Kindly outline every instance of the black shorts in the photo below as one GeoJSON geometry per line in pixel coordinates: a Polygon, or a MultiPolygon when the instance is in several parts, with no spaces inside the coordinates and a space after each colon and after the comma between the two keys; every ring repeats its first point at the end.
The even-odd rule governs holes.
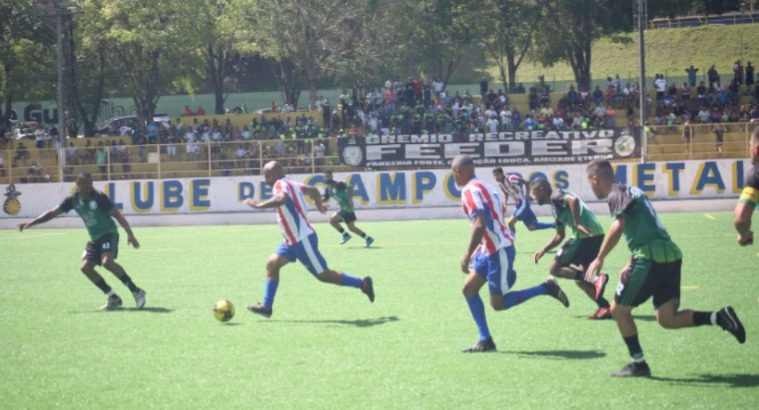
{"type": "Polygon", "coordinates": [[[345,223],[351,223],[356,221],[357,219],[355,213],[356,212],[349,212],[341,210],[338,213],[342,218],[345,223]]]}
{"type": "Polygon", "coordinates": [[[95,241],[88,241],[82,258],[86,260],[95,262],[96,264],[101,265],[102,255],[104,253],[111,253],[116,260],[118,253],[119,236],[117,232],[104,234],[95,241]]]}
{"type": "Polygon", "coordinates": [[[665,263],[660,263],[647,259],[632,259],[628,265],[622,272],[620,280],[615,292],[615,303],[626,306],[638,306],[653,296],[653,306],[657,308],[672,299],[680,299],[681,268],[682,260],[665,263]]]}
{"type": "Polygon", "coordinates": [[[568,240],[556,254],[555,261],[562,266],[568,266],[573,264],[578,266],[581,265],[586,269],[592,261],[596,259],[604,239],[604,235],[598,235],[596,236],[580,239],[575,238],[568,240]]]}

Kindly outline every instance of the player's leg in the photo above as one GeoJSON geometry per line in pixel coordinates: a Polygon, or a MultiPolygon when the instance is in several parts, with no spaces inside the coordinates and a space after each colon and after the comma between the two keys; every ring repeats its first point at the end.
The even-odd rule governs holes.
{"type": "Polygon", "coordinates": [[[654,263],[657,275],[662,277],[661,281],[654,292],[653,297],[657,320],[662,327],[672,329],[708,325],[717,325],[724,330],[729,332],[741,343],[745,343],[745,330],[743,326],[732,307],[728,306],[716,311],[707,311],[679,310],[681,267],[682,260],[671,263],[661,264],[654,263]]]}
{"type": "MultiPolygon", "coordinates": [[[[588,318],[593,320],[600,319],[611,319],[611,313],[609,309],[609,303],[602,295],[603,291],[596,299],[596,287],[592,283],[585,281],[585,269],[580,267],[588,266],[596,257],[603,241],[603,234],[592,238],[575,239],[571,239],[565,243],[557,253],[549,270],[553,276],[569,279],[574,279],[577,285],[588,297],[596,302],[598,309],[588,318]]],[[[608,282],[608,275],[600,279],[608,282]]]]}
{"type": "Polygon", "coordinates": [[[247,309],[253,313],[269,318],[272,315],[274,299],[278,288],[280,275],[279,276],[280,269],[288,263],[296,260],[294,246],[290,246],[283,242],[268,259],[266,263],[266,276],[263,300],[255,305],[247,305],[247,309]]]}
{"type": "Polygon", "coordinates": [[[339,272],[328,268],[327,262],[318,249],[318,238],[316,234],[312,233],[296,245],[296,255],[298,259],[315,278],[322,282],[337,285],[357,288],[367,295],[372,303],[375,297],[373,287],[373,282],[371,277],[360,278],[344,272],[339,272]]]}
{"type": "Polygon", "coordinates": [[[479,339],[475,344],[469,347],[462,349],[462,352],[484,352],[497,350],[492,338],[487,322],[484,304],[478,292],[487,281],[487,265],[478,252],[472,262],[472,266],[465,280],[462,291],[473,319],[478,330],[479,339]]]}
{"type": "Polygon", "coordinates": [[[135,299],[136,306],[139,310],[144,307],[146,300],[146,292],[137,286],[132,280],[123,267],[115,261],[118,255],[119,235],[116,233],[110,233],[104,235],[96,241],[101,251],[100,264],[117,277],[130,291],[135,299]]]}
{"type": "Polygon", "coordinates": [[[345,231],[341,224],[344,220],[342,213],[342,211],[336,211],[330,218],[330,224],[343,236],[340,243],[341,245],[345,243],[351,239],[351,235],[345,231]]]}
{"type": "Polygon", "coordinates": [[[365,246],[368,247],[374,242],[373,238],[357,227],[356,228],[355,221],[357,220],[355,212],[344,212],[343,215],[345,221],[350,231],[358,235],[365,240],[365,246]]]}
{"type": "Polygon", "coordinates": [[[525,225],[530,231],[548,229],[555,229],[556,227],[555,222],[539,222],[535,214],[531,209],[528,201],[525,200],[521,202],[524,204],[521,209],[517,215],[518,217],[525,225]]]}
{"type": "Polygon", "coordinates": [[[105,281],[103,277],[94,269],[97,264],[97,261],[100,256],[98,251],[94,242],[88,242],[81,262],[80,269],[83,274],[108,297],[105,304],[101,306],[101,309],[108,310],[120,307],[123,303],[121,299],[105,281]]]}
{"type": "Polygon", "coordinates": [[[545,295],[549,295],[557,298],[567,307],[569,302],[561,289],[552,279],[534,287],[513,291],[511,289],[516,280],[516,273],[513,267],[513,263],[515,256],[515,249],[512,245],[508,247],[500,249],[496,254],[492,255],[488,258],[488,278],[491,306],[496,310],[506,310],[529,300],[537,296],[545,295]]]}
{"type": "Polygon", "coordinates": [[[637,328],[632,315],[632,309],[647,300],[651,295],[652,284],[654,279],[650,273],[651,261],[646,259],[633,259],[623,270],[620,276],[620,282],[615,294],[615,298],[611,305],[611,312],[614,320],[627,347],[632,362],[619,371],[612,374],[613,377],[641,377],[650,376],[650,370],[645,360],[642,348],[639,341],[637,328]]]}

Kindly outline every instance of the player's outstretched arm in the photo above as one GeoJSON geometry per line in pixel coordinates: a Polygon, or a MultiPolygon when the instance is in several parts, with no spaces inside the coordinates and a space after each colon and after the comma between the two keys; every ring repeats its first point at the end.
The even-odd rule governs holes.
{"type": "Polygon", "coordinates": [[[321,196],[317,188],[310,186],[305,186],[303,189],[303,193],[311,197],[315,203],[317,210],[322,213],[326,212],[327,208],[322,201],[321,196]]]}
{"type": "Polygon", "coordinates": [[[31,228],[32,226],[44,223],[58,216],[63,212],[56,208],[45,212],[30,222],[18,224],[19,231],[22,232],[26,229],[31,228]]]}
{"type": "MultiPolygon", "coordinates": [[[[244,203],[249,206],[255,209],[275,208],[281,206],[286,202],[286,198],[287,194],[283,191],[279,191],[274,194],[271,198],[265,201],[261,202],[256,201],[251,198],[246,199],[244,203]]],[[[318,196],[318,190],[317,193],[318,196]]]]}
{"type": "Polygon", "coordinates": [[[477,213],[472,219],[472,230],[470,238],[470,242],[464,255],[460,261],[460,267],[463,273],[469,273],[469,265],[473,254],[480,244],[484,235],[486,228],[486,221],[483,213],[477,213]]]}
{"type": "Polygon", "coordinates": [[[573,222],[577,230],[588,236],[592,236],[589,230],[585,227],[580,224],[580,207],[579,200],[575,197],[571,195],[566,195],[565,198],[566,201],[571,213],[573,222]]]}
{"type": "Polygon", "coordinates": [[[620,239],[623,233],[625,225],[625,219],[621,216],[617,216],[612,223],[610,228],[605,237],[597,257],[590,265],[586,271],[585,280],[589,282],[593,275],[600,273],[606,256],[612,251],[620,239]]]}
{"type": "Polygon", "coordinates": [[[140,245],[139,242],[134,235],[131,229],[130,225],[124,215],[118,210],[114,210],[112,215],[118,222],[120,224],[127,234],[128,244],[132,245],[135,249],[139,249],[140,245]]]}
{"type": "Polygon", "coordinates": [[[737,204],[734,210],[734,225],[738,235],[737,241],[739,245],[744,246],[753,244],[753,233],[751,230],[752,216],[756,206],[752,203],[740,201],[737,204]]]}
{"type": "Polygon", "coordinates": [[[565,237],[565,225],[557,223],[556,228],[556,233],[548,243],[540,250],[534,254],[534,262],[537,264],[540,258],[546,253],[553,249],[561,243],[565,237]]]}

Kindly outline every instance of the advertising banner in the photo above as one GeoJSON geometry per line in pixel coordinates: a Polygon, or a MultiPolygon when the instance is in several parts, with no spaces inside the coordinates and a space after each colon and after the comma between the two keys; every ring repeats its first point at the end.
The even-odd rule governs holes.
{"type": "MultiPolygon", "coordinates": [[[[243,203],[246,198],[264,200],[271,197],[271,189],[260,176],[232,177],[121,181],[95,181],[94,187],[106,193],[124,214],[186,214],[255,212],[243,203]]],[[[636,186],[656,200],[737,198],[743,187],[744,176],[751,166],[749,160],[721,160],[717,161],[687,161],[640,163],[619,163],[615,165],[617,181],[636,186]]],[[[358,209],[453,207],[459,205],[460,191],[448,169],[429,170],[385,171],[356,173],[335,173],[335,179],[352,185],[355,205],[358,209]]],[[[75,183],[58,184],[35,184],[0,185],[0,192],[4,193],[1,218],[16,217],[31,218],[53,208],[75,189],[75,183]]],[[[506,173],[518,174],[528,179],[545,178],[556,188],[569,189],[588,202],[596,201],[586,179],[585,164],[526,166],[504,166],[506,173]]],[[[294,180],[324,189],[323,174],[308,175],[291,175],[294,180]]],[[[491,166],[481,166],[476,169],[477,177],[487,183],[494,184],[491,166]]],[[[334,210],[337,206],[332,202],[329,207],[334,210]]]]}
{"type": "Polygon", "coordinates": [[[390,135],[343,138],[338,138],[338,149],[342,163],[353,166],[379,169],[393,167],[446,167],[458,154],[469,154],[477,165],[584,163],[597,158],[605,159],[640,158],[640,128],[616,128],[605,130],[560,131],[545,131],[541,130],[477,134],[434,134],[412,135],[390,135]]]}

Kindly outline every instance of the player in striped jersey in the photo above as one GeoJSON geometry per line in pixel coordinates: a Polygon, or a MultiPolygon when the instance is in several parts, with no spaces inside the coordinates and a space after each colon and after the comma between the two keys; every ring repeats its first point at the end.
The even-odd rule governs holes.
{"type": "Polygon", "coordinates": [[[529,181],[522,178],[517,175],[506,175],[501,167],[497,167],[492,171],[500,189],[504,195],[504,203],[506,203],[511,199],[515,202],[515,207],[508,221],[509,228],[513,231],[517,220],[521,220],[530,231],[555,228],[556,224],[552,222],[548,223],[543,222],[539,222],[530,207],[530,202],[531,198],[528,189],[529,181]]]}
{"type": "Polygon", "coordinates": [[[738,237],[737,241],[739,245],[744,246],[753,244],[753,231],[751,230],[752,216],[759,202],[759,126],[753,132],[749,144],[749,148],[752,167],[745,176],[744,188],[734,211],[734,225],[738,233],[738,237]]]}
{"type": "Polygon", "coordinates": [[[607,160],[595,160],[587,166],[587,177],[596,198],[607,200],[612,218],[612,222],[597,257],[588,267],[586,275],[591,275],[601,270],[605,259],[623,235],[632,254],[631,260],[622,270],[611,308],[613,317],[628,349],[632,362],[619,371],[612,374],[613,377],[646,377],[651,375],[638,339],[638,331],[631,311],[652,297],[658,323],[664,328],[675,329],[706,325],[716,325],[729,332],[742,344],[746,339],[745,330],[732,307],[727,306],[717,311],[706,311],[680,310],[680,296],[682,253],[679,248],[672,240],[654,210],[647,196],[639,188],[616,183],[612,165],[607,160]]]}
{"type": "Polygon", "coordinates": [[[308,221],[306,214],[306,203],[304,194],[312,198],[320,212],[325,213],[326,209],[317,188],[302,184],[287,178],[281,165],[273,160],[264,166],[264,176],[267,184],[273,187],[272,197],[265,201],[259,202],[249,198],[244,202],[254,209],[277,208],[277,218],[284,241],[269,258],[266,265],[266,280],[263,301],[255,305],[247,305],[248,310],[268,318],[272,315],[272,308],[279,281],[279,270],[288,263],[299,260],[314,277],[323,282],[358,288],[373,302],[375,297],[372,278],[368,276],[363,279],[329,269],[326,261],[320,253],[318,247],[318,237],[308,221]]]}
{"type": "Polygon", "coordinates": [[[452,173],[457,185],[463,187],[461,194],[462,207],[465,214],[471,221],[472,225],[470,240],[465,253],[460,262],[460,268],[467,276],[463,288],[463,292],[479,333],[479,341],[474,345],[463,350],[465,352],[483,352],[492,351],[496,349],[486,321],[484,305],[479,295],[480,290],[487,282],[489,289],[491,306],[497,311],[505,310],[520,304],[536,296],[549,295],[560,301],[567,308],[570,302],[553,277],[549,277],[543,284],[521,290],[512,290],[516,280],[516,273],[512,266],[515,254],[513,234],[504,222],[504,205],[496,189],[483,183],[476,178],[474,164],[468,155],[459,155],[453,160],[452,173]]]}

